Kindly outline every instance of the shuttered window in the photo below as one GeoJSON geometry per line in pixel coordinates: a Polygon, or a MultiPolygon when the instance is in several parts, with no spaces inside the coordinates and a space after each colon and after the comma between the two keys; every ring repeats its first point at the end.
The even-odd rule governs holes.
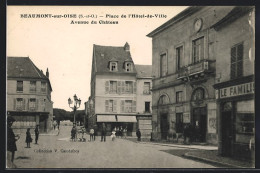
{"type": "Polygon", "coordinates": [[[242,77],[243,75],[243,44],[238,44],[240,45],[237,45],[231,48],[231,79],[236,79],[234,78],[242,77]]]}
{"type": "Polygon", "coordinates": [[[36,99],[34,98],[30,98],[29,101],[29,109],[32,110],[36,110],[36,99]]]}
{"type": "Polygon", "coordinates": [[[110,93],[117,93],[117,81],[110,81],[110,93]]]}
{"type": "Polygon", "coordinates": [[[125,84],[125,93],[129,93],[127,94],[133,93],[133,82],[131,81],[126,81],[125,84]]]}
{"type": "Polygon", "coordinates": [[[109,93],[109,81],[106,81],[105,84],[105,92],[106,94],[109,93]]]}
{"type": "Polygon", "coordinates": [[[15,98],[15,109],[18,110],[25,110],[25,99],[21,98],[17,98],[16,100],[15,98]]]}
{"type": "Polygon", "coordinates": [[[105,111],[108,112],[117,112],[117,101],[115,100],[105,100],[105,111]]]}
{"type": "Polygon", "coordinates": [[[193,41],[192,44],[192,57],[193,63],[199,62],[200,61],[204,59],[204,37],[200,37],[202,38],[199,38],[193,41]]]}
{"type": "Polygon", "coordinates": [[[132,100],[121,100],[121,104],[120,106],[121,108],[120,110],[123,114],[123,112],[128,113],[136,112],[136,101],[132,100]]]}
{"type": "Polygon", "coordinates": [[[47,87],[46,82],[41,82],[41,91],[42,93],[46,93],[47,89],[46,90],[47,87]]]}
{"type": "Polygon", "coordinates": [[[35,93],[36,91],[36,81],[30,81],[30,92],[35,93]]]}
{"type": "Polygon", "coordinates": [[[167,59],[166,54],[162,54],[160,57],[160,75],[162,76],[166,76],[167,74],[167,59]]]}

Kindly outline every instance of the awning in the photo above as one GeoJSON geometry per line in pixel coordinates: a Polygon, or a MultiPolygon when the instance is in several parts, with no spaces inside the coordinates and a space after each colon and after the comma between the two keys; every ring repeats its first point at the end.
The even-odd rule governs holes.
{"type": "Polygon", "coordinates": [[[137,116],[117,116],[117,122],[137,122],[136,117],[137,116]]]}
{"type": "Polygon", "coordinates": [[[97,122],[116,122],[116,120],[115,115],[97,115],[97,122]]]}

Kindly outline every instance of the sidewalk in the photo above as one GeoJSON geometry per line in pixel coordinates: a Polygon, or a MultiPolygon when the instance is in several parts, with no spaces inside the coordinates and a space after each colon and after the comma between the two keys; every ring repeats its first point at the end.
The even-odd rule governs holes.
{"type": "MultiPolygon", "coordinates": [[[[240,160],[228,157],[223,157],[218,155],[218,148],[217,146],[205,145],[196,145],[190,144],[192,145],[187,145],[180,143],[160,142],[161,141],[152,142],[148,140],[150,139],[142,139],[142,142],[138,142],[141,144],[149,144],[163,146],[171,147],[174,149],[167,150],[163,150],[163,151],[176,156],[183,157],[194,160],[196,160],[210,164],[222,168],[254,168],[256,164],[252,161],[248,160],[240,160]]],[[[137,143],[136,138],[133,138],[130,137],[126,139],[132,141],[137,143]]]]}

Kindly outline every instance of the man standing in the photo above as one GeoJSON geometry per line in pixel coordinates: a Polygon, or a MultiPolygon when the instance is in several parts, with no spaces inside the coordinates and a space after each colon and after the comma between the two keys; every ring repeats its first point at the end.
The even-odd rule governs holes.
{"type": "Polygon", "coordinates": [[[36,127],[34,131],[35,133],[35,144],[37,144],[38,139],[39,135],[39,131],[38,126],[40,125],[36,125],[36,127]]]}
{"type": "Polygon", "coordinates": [[[138,137],[138,141],[141,141],[141,133],[139,128],[136,133],[137,137],[138,137]]]}
{"type": "Polygon", "coordinates": [[[15,151],[17,151],[16,142],[20,137],[18,134],[16,137],[11,127],[13,123],[15,120],[12,116],[8,115],[7,120],[7,167],[10,168],[16,168],[16,166],[13,162],[14,160],[15,151]]]}
{"type": "Polygon", "coordinates": [[[105,123],[102,123],[101,134],[101,143],[104,139],[104,142],[106,142],[106,128],[105,123]]]}

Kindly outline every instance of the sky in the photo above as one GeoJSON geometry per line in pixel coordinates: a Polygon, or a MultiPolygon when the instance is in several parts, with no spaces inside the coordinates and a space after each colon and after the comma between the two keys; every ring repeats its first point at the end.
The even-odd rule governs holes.
{"type": "Polygon", "coordinates": [[[90,95],[90,80],[93,48],[93,44],[108,46],[124,46],[125,42],[129,42],[131,55],[135,64],[143,64],[152,65],[152,39],[146,36],[149,33],[176,15],[187,7],[181,6],[162,6],[158,7],[154,6],[86,6],[7,6],[7,56],[25,57],[29,57],[37,67],[45,73],[47,68],[49,69],[50,79],[53,90],[51,94],[52,100],[54,102],[53,107],[71,111],[68,105],[68,98],[72,98],[75,94],[83,101],[79,110],[84,110],[84,104],[90,95]],[[31,14],[43,14],[62,15],[62,18],[29,18],[31,14]],[[139,18],[129,18],[129,14],[145,15],[149,14],[154,16],[157,14],[167,17],[139,18]],[[108,21],[118,21],[118,24],[99,24],[99,20],[108,21]],[[86,21],[90,24],[71,24],[71,21],[86,21]],[[97,24],[91,24],[91,21],[97,21],[97,24]],[[82,15],[85,18],[78,18],[82,15]],[[126,18],[121,17],[126,14],[126,18]],[[77,18],[70,18],[75,16],[77,18]]]}

